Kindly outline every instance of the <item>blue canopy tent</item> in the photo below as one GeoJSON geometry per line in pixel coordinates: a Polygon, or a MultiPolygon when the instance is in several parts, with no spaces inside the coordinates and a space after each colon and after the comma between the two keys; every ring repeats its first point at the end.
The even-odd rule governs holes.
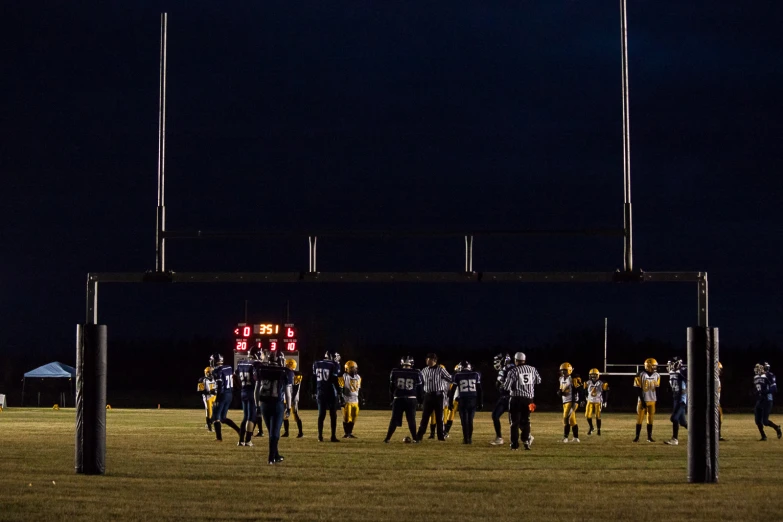
{"type": "MultiPolygon", "coordinates": [[[[24,405],[25,383],[28,378],[43,379],[58,379],[66,378],[70,380],[69,389],[72,389],[74,379],[77,371],[72,367],[59,362],[52,362],[25,373],[23,379],[22,402],[22,406],[24,405]]],[[[60,404],[65,407],[65,394],[61,392],[60,404]]],[[[38,397],[38,406],[40,406],[40,391],[38,397]]]]}

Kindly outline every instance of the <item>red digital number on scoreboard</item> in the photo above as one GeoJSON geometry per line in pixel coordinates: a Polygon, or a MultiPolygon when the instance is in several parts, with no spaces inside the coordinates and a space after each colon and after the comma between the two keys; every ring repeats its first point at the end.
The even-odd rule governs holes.
{"type": "Polygon", "coordinates": [[[296,342],[288,342],[286,345],[286,350],[290,352],[296,351],[296,342]]]}

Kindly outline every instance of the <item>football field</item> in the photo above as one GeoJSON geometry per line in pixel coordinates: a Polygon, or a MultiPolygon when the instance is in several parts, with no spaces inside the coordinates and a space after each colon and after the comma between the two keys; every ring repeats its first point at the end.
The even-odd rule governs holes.
{"type": "MultiPolygon", "coordinates": [[[[752,520],[783,519],[783,443],[768,429],[768,442],[759,442],[752,415],[726,415],[719,484],[691,485],[686,483],[686,436],[681,432],[680,447],[665,446],[662,442],[672,434],[667,416],[660,416],[654,435],[658,442],[633,444],[634,416],[605,412],[602,437],[587,436],[585,418],[580,417],[581,444],[563,444],[560,416],[554,413],[533,413],[532,424],[535,440],[531,451],[509,451],[508,446],[490,447],[493,431],[489,412],[478,413],[473,446],[461,444],[460,424],[456,420],[448,442],[425,441],[418,445],[401,443],[408,430],[398,429],[391,444],[383,444],[390,413],[386,411],[361,411],[354,433],[360,438],[333,444],[316,442],[315,411],[303,412],[305,438],[280,439],[280,451],[286,462],[268,466],[266,438],[255,440],[255,448],[237,447],[234,430],[224,431],[224,443],[215,443],[213,434],[206,431],[201,410],[112,410],[107,412],[107,475],[85,476],[74,474],[74,410],[9,409],[0,413],[0,520],[81,519],[197,520],[202,519],[379,521],[383,520],[569,520],[580,519],[627,520],[752,520]]],[[[238,422],[240,415],[232,410],[230,417],[238,422]]],[[[503,422],[504,437],[508,438],[508,424],[503,422]]]]}

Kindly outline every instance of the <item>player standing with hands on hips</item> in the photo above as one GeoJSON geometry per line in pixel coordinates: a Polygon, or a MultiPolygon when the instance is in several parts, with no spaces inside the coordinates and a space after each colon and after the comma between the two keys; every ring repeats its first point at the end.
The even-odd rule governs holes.
{"type": "Polygon", "coordinates": [[[519,432],[521,426],[524,449],[529,450],[534,438],[530,434],[530,413],[535,410],[534,398],[535,392],[535,386],[541,383],[540,375],[536,368],[526,364],[526,355],[521,352],[517,352],[514,357],[515,367],[508,372],[504,386],[510,396],[509,409],[511,420],[511,450],[519,450],[519,432]]]}
{"type": "Polygon", "coordinates": [[[277,352],[270,352],[266,358],[267,363],[254,367],[255,393],[257,403],[260,407],[263,420],[267,427],[269,445],[268,464],[276,464],[283,461],[283,457],[279,454],[278,447],[281,425],[284,418],[288,418],[290,414],[291,397],[294,375],[292,371],[284,366],[282,359],[277,352]]]}
{"type": "Polygon", "coordinates": [[[336,435],[337,413],[337,403],[344,404],[344,398],[338,384],[338,379],[341,373],[339,353],[326,352],[323,360],[317,361],[313,364],[313,372],[316,389],[316,398],[318,406],[318,418],[317,425],[319,442],[323,442],[323,426],[327,411],[330,416],[331,442],[340,442],[336,435]]]}

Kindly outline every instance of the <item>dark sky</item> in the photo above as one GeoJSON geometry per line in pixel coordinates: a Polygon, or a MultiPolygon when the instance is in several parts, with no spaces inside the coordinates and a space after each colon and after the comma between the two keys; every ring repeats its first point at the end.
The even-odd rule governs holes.
{"type": "MultiPolygon", "coordinates": [[[[364,229],[610,228],[622,226],[622,167],[619,2],[546,0],[514,2],[265,2],[261,3],[185,2],[169,6],[167,160],[168,229],[228,230],[333,228],[364,229]]],[[[64,2],[19,6],[6,2],[0,8],[1,69],[0,344],[13,351],[73,341],[74,324],[84,320],[85,280],[89,271],[143,271],[153,268],[156,193],[159,7],[110,1],[88,11],[64,2]]],[[[629,0],[631,138],[636,266],[645,270],[708,270],[712,321],[727,342],[783,341],[780,259],[782,177],[783,5],[778,1],[711,2],[629,0]]],[[[282,285],[270,286],[103,286],[100,292],[100,318],[116,337],[219,335],[241,318],[244,299],[250,299],[251,319],[277,318],[288,299],[296,322],[310,325],[334,342],[505,343],[516,345],[545,340],[564,328],[601,325],[604,317],[638,337],[653,336],[681,343],[696,320],[695,286],[282,285]]],[[[623,265],[620,238],[557,238],[476,239],[476,271],[613,270],[623,265]]],[[[334,240],[319,241],[320,271],[462,270],[464,261],[462,240],[334,240]]],[[[175,271],[306,270],[308,241],[302,237],[289,240],[170,241],[168,265],[175,271]]]]}

